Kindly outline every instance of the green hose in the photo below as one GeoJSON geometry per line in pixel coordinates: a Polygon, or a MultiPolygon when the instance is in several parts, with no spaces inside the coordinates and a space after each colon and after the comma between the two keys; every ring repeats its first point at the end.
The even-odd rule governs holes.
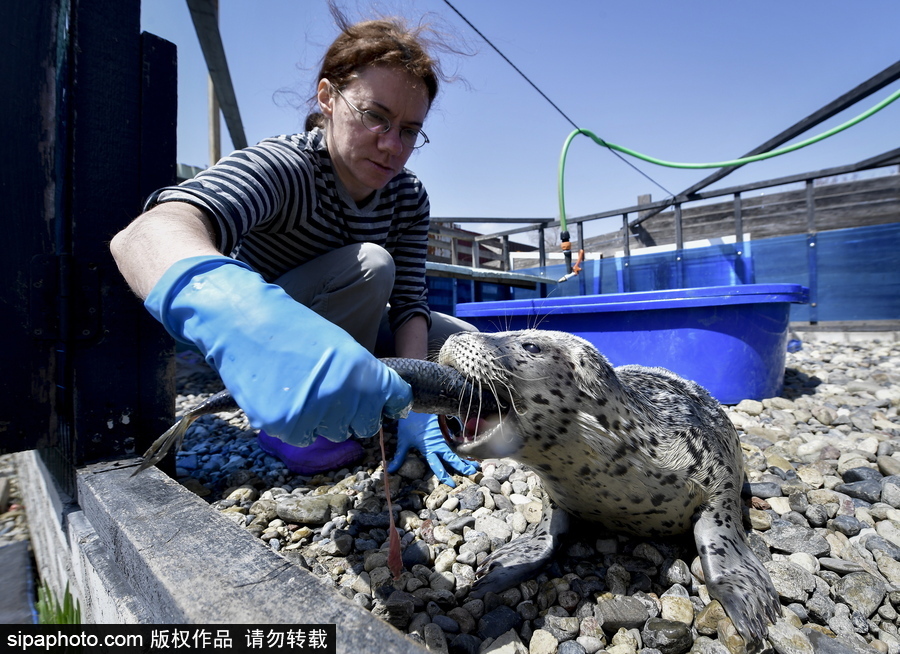
{"type": "Polygon", "coordinates": [[[561,231],[567,231],[564,193],[564,182],[565,164],[570,143],[578,134],[584,134],[600,145],[646,161],[652,164],[674,168],[697,169],[731,167],[771,158],[797,150],[825,139],[849,128],[868,118],[896,100],[900,97],[900,89],[863,113],[844,123],[803,141],[771,151],[728,161],[709,163],[680,163],[661,160],[606,141],[585,129],[576,129],[567,137],[562,150],[559,166],[558,179],[558,191],[561,231]]]}

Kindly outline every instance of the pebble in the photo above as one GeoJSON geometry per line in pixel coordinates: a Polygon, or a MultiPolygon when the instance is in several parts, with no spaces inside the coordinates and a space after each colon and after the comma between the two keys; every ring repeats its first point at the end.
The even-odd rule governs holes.
{"type": "Polygon", "coordinates": [[[495,638],[512,629],[518,629],[523,622],[522,618],[516,611],[505,605],[501,605],[484,615],[477,623],[477,633],[482,639],[495,638]]]}
{"type": "Polygon", "coordinates": [[[657,649],[664,654],[674,654],[687,651],[690,647],[693,640],[689,626],[679,621],[668,620],[661,618],[649,618],[641,633],[643,642],[649,647],[657,649]]]}
{"type": "Polygon", "coordinates": [[[30,539],[27,518],[27,511],[20,493],[16,472],[14,454],[0,455],[0,546],[30,539]]]}
{"type": "MultiPolygon", "coordinates": [[[[740,638],[687,562],[697,561],[691,540],[659,542],[588,530],[579,531],[551,566],[512,590],[473,601],[467,596],[478,564],[501,544],[519,536],[540,520],[544,491],[534,473],[508,460],[487,460],[472,477],[455,476],[457,488],[438,483],[422,459],[413,452],[390,481],[406,567],[401,586],[394,585],[387,567],[388,524],[377,439],[361,441],[368,454],[359,466],[310,478],[295,475],[258,449],[254,434],[242,413],[200,417],[189,430],[177,462],[186,486],[206,490],[212,507],[239,521],[274,549],[296,548],[328,582],[438,652],[666,654],[684,652],[718,654],[741,651],[740,638]]],[[[811,341],[787,355],[785,386],[780,397],[744,401],[726,408],[744,444],[748,490],[759,500],[747,513],[754,549],[759,552],[781,597],[786,615],[769,628],[771,650],[781,653],[900,652],[900,338],[893,341],[811,341]]],[[[190,376],[178,376],[179,412],[222,388],[215,375],[194,365],[190,376]]],[[[389,437],[385,446],[389,456],[395,447],[389,437]]]]}

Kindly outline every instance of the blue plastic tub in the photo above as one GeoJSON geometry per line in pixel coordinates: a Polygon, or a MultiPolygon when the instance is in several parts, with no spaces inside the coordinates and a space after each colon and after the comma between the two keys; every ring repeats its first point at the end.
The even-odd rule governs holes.
{"type": "Polygon", "coordinates": [[[664,367],[702,385],[723,404],[734,404],[742,400],[777,396],[782,391],[791,304],[808,302],[808,288],[794,284],[747,284],[738,285],[556,298],[469,303],[458,304],[456,315],[484,331],[490,332],[535,328],[573,333],[590,341],[615,365],[635,364],[664,367]]]}

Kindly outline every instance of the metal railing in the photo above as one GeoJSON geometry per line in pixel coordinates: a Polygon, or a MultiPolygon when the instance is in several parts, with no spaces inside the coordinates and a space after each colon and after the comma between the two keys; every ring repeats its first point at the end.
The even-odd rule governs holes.
{"type": "MultiPolygon", "coordinates": [[[[677,252],[684,248],[684,205],[728,197],[732,198],[733,233],[737,242],[742,242],[744,237],[744,195],[750,192],[799,183],[806,184],[806,231],[810,238],[810,248],[814,248],[817,226],[815,202],[815,180],[900,165],[900,148],[857,163],[697,193],[687,196],[681,195],[663,200],[648,202],[568,219],[568,225],[576,225],[576,241],[580,249],[585,247],[584,225],[592,221],[620,216],[622,220],[622,228],[610,239],[593,240],[593,246],[619,242],[626,258],[631,256],[630,238],[638,226],[652,218],[670,215],[659,213],[672,206],[674,219],[674,245],[677,252]]],[[[498,261],[500,270],[511,270],[509,238],[514,235],[537,232],[538,258],[540,267],[547,266],[545,243],[546,230],[560,226],[560,220],[551,218],[466,218],[432,217],[432,223],[438,226],[434,233],[451,239],[449,247],[454,254],[463,250],[471,254],[471,267],[480,267],[484,260],[498,261]],[[480,235],[465,234],[461,235],[442,229],[442,225],[468,223],[493,224],[517,224],[521,226],[480,235]],[[485,242],[494,244],[493,253],[483,254],[485,242]],[[471,242],[471,246],[462,249],[456,242],[460,239],[471,242]]],[[[896,216],[900,221],[900,203],[896,216]]]]}

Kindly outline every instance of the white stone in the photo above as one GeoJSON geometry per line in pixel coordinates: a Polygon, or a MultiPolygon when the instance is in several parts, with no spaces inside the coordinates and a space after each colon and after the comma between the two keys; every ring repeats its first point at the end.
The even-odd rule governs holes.
{"type": "Polygon", "coordinates": [[[779,515],[783,515],[791,511],[789,500],[787,497],[773,497],[766,500],[772,509],[779,515]]]}
{"type": "Polygon", "coordinates": [[[807,553],[793,553],[788,556],[788,560],[792,562],[811,573],[816,574],[820,569],[820,565],[817,558],[807,553]]]}

